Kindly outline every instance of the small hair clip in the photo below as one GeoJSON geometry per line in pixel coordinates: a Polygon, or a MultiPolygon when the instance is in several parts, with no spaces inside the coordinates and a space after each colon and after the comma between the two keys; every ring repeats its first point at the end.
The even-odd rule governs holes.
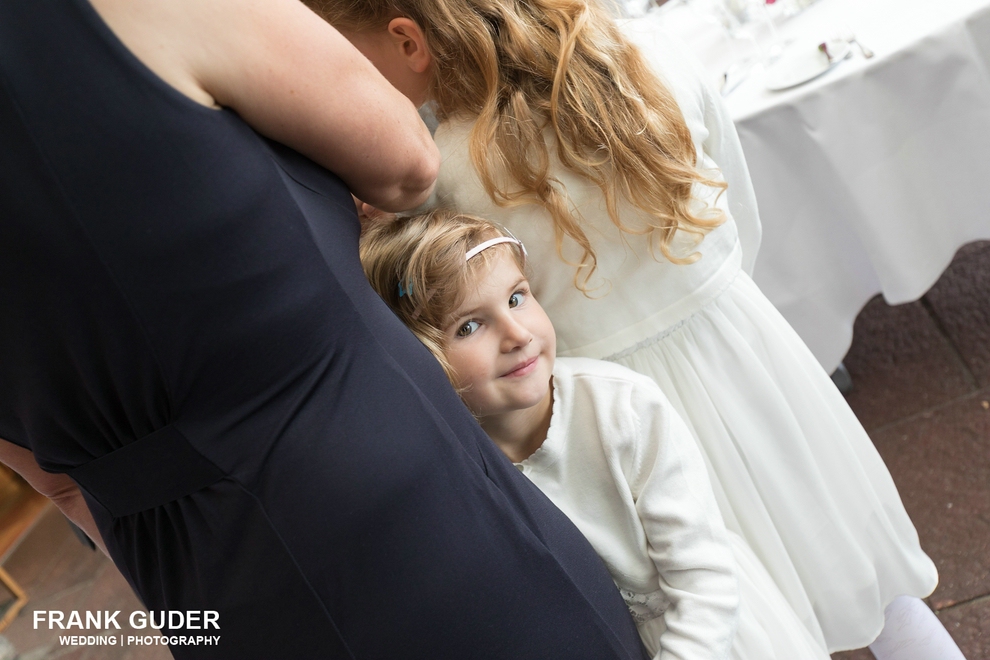
{"type": "Polygon", "coordinates": [[[407,283],[405,290],[401,281],[398,284],[398,294],[399,298],[409,295],[410,297],[412,290],[413,286],[411,281],[407,283]]]}

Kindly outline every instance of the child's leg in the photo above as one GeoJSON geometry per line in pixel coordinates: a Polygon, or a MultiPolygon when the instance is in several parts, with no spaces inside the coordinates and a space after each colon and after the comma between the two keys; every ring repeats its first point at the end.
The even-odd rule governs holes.
{"type": "Polygon", "coordinates": [[[880,636],[868,647],[877,660],[965,660],[963,655],[947,631],[935,615],[920,598],[906,596],[900,596],[888,605],[885,611],[885,624],[880,636]]]}

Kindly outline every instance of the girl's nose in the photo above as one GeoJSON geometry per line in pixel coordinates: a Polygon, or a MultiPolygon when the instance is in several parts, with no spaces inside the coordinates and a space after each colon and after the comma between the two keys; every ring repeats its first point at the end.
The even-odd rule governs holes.
{"type": "Polygon", "coordinates": [[[510,316],[505,321],[503,326],[504,330],[502,345],[505,352],[509,352],[517,348],[525,346],[533,340],[533,335],[526,326],[520,323],[515,319],[510,316]]]}

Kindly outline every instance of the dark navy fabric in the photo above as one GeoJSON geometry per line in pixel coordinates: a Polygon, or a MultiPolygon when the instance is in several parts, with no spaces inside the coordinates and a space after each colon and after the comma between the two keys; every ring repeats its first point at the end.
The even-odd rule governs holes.
{"type": "Polygon", "coordinates": [[[232,111],[203,108],[159,80],[119,42],[85,0],[3,0],[0,4],[0,437],[31,449],[45,470],[71,473],[80,484],[115,561],[150,610],[218,610],[219,647],[173,646],[175,658],[496,658],[517,660],[643,658],[642,648],[627,611],[600,561],[574,527],[493,447],[454,394],[437,363],[382,304],[363,278],[357,255],[359,227],[348,192],[338,178],[294,152],[257,136],[232,111]]]}

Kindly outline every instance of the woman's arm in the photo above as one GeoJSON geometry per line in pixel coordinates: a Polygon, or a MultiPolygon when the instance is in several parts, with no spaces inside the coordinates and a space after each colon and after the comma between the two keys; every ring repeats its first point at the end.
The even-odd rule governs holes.
{"type": "Polygon", "coordinates": [[[633,390],[632,407],[639,424],[640,435],[629,479],[637,510],[649,542],[649,553],[660,574],[660,587],[671,604],[663,615],[667,630],[661,635],[659,660],[679,658],[728,658],[738,623],[739,594],[735,562],[709,480],[704,460],[688,428],[655,384],[644,380],[642,386],[633,390]]]}
{"type": "Polygon", "coordinates": [[[93,5],[116,34],[141,61],[176,89],[204,105],[219,105],[233,109],[258,132],[294,148],[339,175],[359,199],[388,212],[414,208],[429,196],[439,167],[439,153],[412,103],[396,90],[344,37],[297,0],[93,0],[93,5]]]}
{"type": "Polygon", "coordinates": [[[107,553],[103,539],[77,485],[67,475],[48,473],[41,469],[34,457],[32,452],[13,443],[0,439],[0,461],[19,474],[36,490],[50,499],[67,517],[84,531],[105,554],[107,553]]]}

